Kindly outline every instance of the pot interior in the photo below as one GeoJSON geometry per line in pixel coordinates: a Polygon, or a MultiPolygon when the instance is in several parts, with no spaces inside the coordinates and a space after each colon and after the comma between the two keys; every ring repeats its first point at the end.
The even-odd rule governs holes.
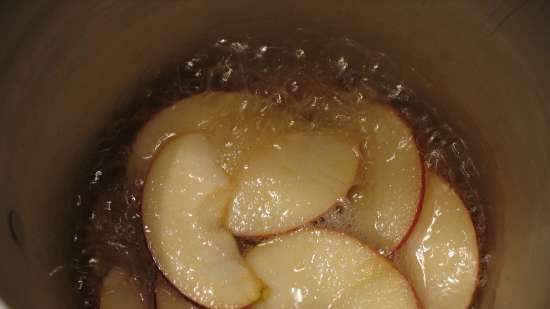
{"type": "Polygon", "coordinates": [[[71,242],[77,208],[73,199],[97,145],[98,134],[110,121],[114,110],[124,104],[145,76],[160,66],[175,53],[192,53],[212,35],[237,24],[258,23],[264,25],[247,31],[283,35],[286,28],[299,26],[333,35],[349,37],[372,49],[385,52],[400,64],[412,67],[423,80],[422,91],[434,109],[458,130],[470,147],[480,172],[480,190],[487,205],[489,265],[487,283],[480,296],[480,308],[545,308],[550,306],[550,297],[547,292],[550,275],[550,210],[545,194],[550,188],[550,73],[550,3],[546,1],[472,1],[450,2],[418,1],[235,1],[98,1],[81,2],[65,1],[5,5],[10,8],[0,14],[0,24],[14,31],[0,34],[4,47],[0,54],[0,63],[4,69],[0,74],[0,127],[4,135],[0,142],[0,155],[4,176],[0,180],[2,197],[0,245],[4,248],[1,266],[0,296],[12,308],[75,308],[74,285],[70,274],[71,242]]]}

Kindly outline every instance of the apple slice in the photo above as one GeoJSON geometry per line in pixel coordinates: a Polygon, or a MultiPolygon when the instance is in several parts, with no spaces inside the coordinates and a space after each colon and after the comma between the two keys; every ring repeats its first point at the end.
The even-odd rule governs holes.
{"type": "Polygon", "coordinates": [[[365,141],[360,149],[363,157],[362,171],[359,185],[353,188],[351,194],[353,219],[351,232],[384,255],[389,255],[406,239],[421,209],[424,186],[424,169],[422,159],[411,130],[401,117],[389,107],[379,104],[371,104],[366,107],[366,121],[362,128],[366,135],[365,141]]]}
{"type": "Polygon", "coordinates": [[[130,273],[123,269],[115,266],[108,273],[103,279],[100,294],[100,309],[147,309],[149,307],[144,300],[138,283],[134,281],[130,273]]]}
{"type": "Polygon", "coordinates": [[[222,217],[230,198],[228,190],[229,181],[224,171],[215,163],[216,153],[213,147],[202,134],[190,134],[180,136],[167,143],[157,155],[150,169],[144,185],[142,206],[144,230],[150,250],[157,265],[171,283],[186,296],[197,303],[210,308],[242,308],[257,300],[260,296],[262,286],[244,262],[233,236],[224,229],[222,217]]]}
{"type": "Polygon", "coordinates": [[[326,132],[304,132],[287,134],[253,150],[250,161],[243,167],[238,178],[235,196],[229,209],[227,224],[230,230],[236,235],[249,237],[262,236],[280,233],[294,229],[317,218],[331,208],[338,198],[345,196],[355,177],[358,166],[358,159],[353,150],[353,145],[343,137],[326,132]]]}
{"type": "Polygon", "coordinates": [[[414,292],[404,277],[392,266],[390,262],[355,239],[344,234],[328,230],[316,229],[308,229],[281,236],[263,243],[254,248],[246,255],[246,259],[260,278],[268,287],[260,301],[252,305],[251,309],[277,309],[284,308],[307,309],[334,308],[396,308],[405,309],[418,307],[414,292]]]}
{"type": "Polygon", "coordinates": [[[191,302],[186,298],[169,283],[162,275],[158,275],[156,279],[155,286],[155,299],[156,309],[197,309],[201,308],[191,302]]]}
{"type": "Polygon", "coordinates": [[[472,301],[472,297],[477,285],[479,266],[479,254],[476,233],[471,218],[467,209],[459,196],[445,180],[436,174],[429,173],[428,177],[423,209],[418,222],[410,236],[401,249],[396,252],[395,259],[396,264],[411,281],[426,309],[466,309],[472,301]]]}
{"type": "Polygon", "coordinates": [[[262,141],[291,127],[298,127],[302,124],[297,118],[281,110],[270,108],[270,103],[255,95],[244,92],[206,92],[176,102],[158,113],[141,128],[132,146],[132,150],[128,162],[128,178],[141,178],[145,175],[154,155],[166,141],[179,134],[192,133],[204,133],[214,145],[219,154],[219,160],[222,167],[230,174],[241,165],[246,158],[247,150],[254,146],[257,142],[262,141]]]}
{"type": "Polygon", "coordinates": [[[196,132],[216,134],[226,134],[231,132],[234,121],[238,115],[237,111],[247,106],[253,101],[253,97],[238,93],[205,92],[174,103],[158,113],[140,130],[132,146],[132,150],[128,164],[128,171],[130,175],[140,177],[145,174],[155,153],[165,141],[179,134],[196,132]]]}

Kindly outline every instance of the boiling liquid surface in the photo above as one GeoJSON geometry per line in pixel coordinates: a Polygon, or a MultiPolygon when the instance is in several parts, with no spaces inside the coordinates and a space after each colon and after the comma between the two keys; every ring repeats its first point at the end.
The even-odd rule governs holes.
{"type": "MultiPolygon", "coordinates": [[[[140,127],[155,114],[177,101],[206,91],[245,92],[262,99],[263,107],[253,110],[256,121],[250,122],[230,121],[222,130],[230,130],[231,142],[226,144],[222,166],[230,175],[240,162],[238,153],[248,146],[247,134],[249,125],[263,125],[275,135],[292,130],[296,123],[305,124],[302,129],[328,129],[346,135],[358,135],[369,118],[364,113],[366,104],[381,103],[395,109],[409,124],[427,167],[448,179],[458,191],[472,214],[483,255],[485,224],[483,202],[476,188],[480,176],[471,157],[466,144],[447,123],[442,123],[436,113],[427,107],[429,103],[420,98],[402,77],[403,67],[396,66],[386,54],[371,50],[347,38],[325,38],[299,29],[283,40],[254,37],[239,38],[221,37],[190,57],[180,57],[164,70],[155,73],[153,78],[136,92],[133,100],[115,116],[112,126],[106,128],[88,181],[77,198],[77,206],[83,215],[74,236],[75,258],[75,286],[83,297],[83,308],[97,308],[101,280],[113,265],[119,265],[130,270],[142,287],[142,298],[153,308],[153,287],[157,271],[146,245],[140,211],[141,190],[145,180],[141,177],[128,178],[126,167],[132,143],[140,127]],[[273,118],[263,116],[283,111],[285,116],[279,119],[277,124],[269,123],[273,118]]],[[[352,213],[346,210],[355,197],[349,196],[339,201],[335,209],[312,224],[348,231],[352,213]]],[[[239,240],[241,250],[246,251],[259,240],[239,240]]],[[[250,112],[244,100],[241,105],[244,114],[250,112]]],[[[481,284],[486,276],[482,267],[481,284]]]]}

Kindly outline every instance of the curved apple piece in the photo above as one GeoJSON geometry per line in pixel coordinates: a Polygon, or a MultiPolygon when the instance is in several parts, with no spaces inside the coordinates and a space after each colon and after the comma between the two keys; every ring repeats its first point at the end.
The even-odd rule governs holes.
{"type": "Polygon", "coordinates": [[[228,213],[227,225],[234,235],[249,237],[277,234],[297,228],[319,217],[333,206],[338,198],[345,196],[355,177],[358,166],[358,159],[353,150],[353,145],[342,137],[322,132],[310,132],[286,134],[267,144],[252,150],[251,159],[244,167],[237,179],[236,192],[228,213]]]}
{"type": "Polygon", "coordinates": [[[219,155],[219,160],[222,167],[229,174],[240,167],[247,157],[248,150],[256,144],[268,139],[273,135],[279,134],[287,128],[303,126],[297,118],[284,111],[270,108],[270,103],[255,95],[244,92],[205,92],[179,101],[158,112],[140,129],[133,143],[127,169],[129,178],[142,178],[146,174],[154,155],[166,141],[180,134],[197,133],[204,133],[214,145],[219,155]]]}
{"type": "Polygon", "coordinates": [[[414,309],[418,308],[414,292],[403,276],[392,266],[390,262],[353,238],[339,232],[311,229],[284,235],[260,244],[249,252],[245,258],[268,288],[262,299],[250,307],[254,309],[275,309],[284,308],[307,309],[332,308],[387,308],[414,309]],[[365,307],[370,304],[374,307],[365,307]],[[378,307],[381,303],[384,307],[378,307]]]}
{"type": "Polygon", "coordinates": [[[141,289],[137,283],[133,279],[130,273],[123,269],[118,267],[113,267],[103,279],[100,294],[100,309],[145,309],[149,308],[146,302],[145,302],[141,293],[141,289]]]}
{"type": "Polygon", "coordinates": [[[154,155],[165,142],[176,135],[188,133],[205,133],[213,140],[219,140],[222,144],[238,122],[236,118],[243,115],[242,110],[246,108],[250,109],[258,99],[252,96],[241,93],[205,92],[179,101],[158,112],[141,128],[132,146],[132,150],[128,162],[128,174],[134,177],[142,177],[146,174],[154,155]]]}
{"type": "Polygon", "coordinates": [[[155,158],[144,184],[142,206],[144,230],[150,250],[157,265],[171,283],[186,296],[195,302],[207,307],[228,309],[245,307],[259,298],[262,287],[241,256],[236,242],[231,234],[224,229],[222,220],[230,195],[228,191],[229,181],[224,171],[216,163],[216,151],[202,134],[190,134],[177,137],[165,145],[155,158]]]}
{"type": "Polygon", "coordinates": [[[463,309],[468,307],[471,302],[477,283],[479,267],[479,256],[476,232],[469,213],[462,200],[446,180],[435,174],[429,172],[428,177],[423,209],[418,222],[410,236],[401,249],[396,252],[395,262],[399,269],[408,277],[418,294],[426,309],[463,309]]]}
{"type": "Polygon", "coordinates": [[[371,104],[366,109],[367,120],[363,128],[366,132],[366,137],[361,151],[363,155],[362,174],[359,185],[353,188],[351,196],[353,217],[352,233],[383,254],[389,255],[405,240],[413,226],[421,209],[424,187],[424,170],[423,161],[411,130],[405,121],[390,108],[380,104],[371,104]]]}
{"type": "Polygon", "coordinates": [[[158,275],[156,279],[155,286],[155,299],[156,309],[200,309],[200,307],[196,305],[191,302],[186,298],[167,281],[162,275],[158,275]]]}

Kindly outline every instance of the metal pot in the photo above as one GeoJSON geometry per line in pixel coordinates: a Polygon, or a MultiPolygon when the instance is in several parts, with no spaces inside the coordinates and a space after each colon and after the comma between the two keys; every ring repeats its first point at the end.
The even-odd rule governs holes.
{"type": "Polygon", "coordinates": [[[76,211],[73,199],[82,168],[91,159],[99,130],[107,124],[112,112],[137,83],[144,71],[159,64],[174,51],[193,50],[210,29],[237,22],[273,20],[290,25],[295,24],[350,37],[374,49],[385,51],[399,62],[412,66],[429,81],[430,102],[445,113],[469,144],[480,169],[482,181],[480,188],[487,202],[490,263],[487,284],[481,296],[481,309],[550,308],[550,207],[547,196],[550,191],[550,34],[550,2],[544,0],[382,1],[341,0],[337,1],[257,1],[247,0],[225,1],[203,0],[123,1],[47,1],[4,1],[0,6],[0,68],[0,160],[2,169],[0,219],[0,297],[12,308],[75,308],[74,288],[68,267],[73,224],[76,211]]]}

